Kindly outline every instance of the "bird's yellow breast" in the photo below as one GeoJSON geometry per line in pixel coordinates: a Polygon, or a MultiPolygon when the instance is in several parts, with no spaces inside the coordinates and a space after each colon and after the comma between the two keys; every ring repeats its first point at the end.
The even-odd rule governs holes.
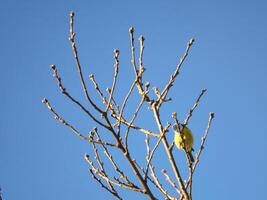
{"type": "Polygon", "coordinates": [[[190,152],[192,148],[194,141],[194,139],[192,133],[190,129],[186,127],[184,127],[183,130],[182,134],[181,134],[176,131],[175,130],[175,135],[174,140],[175,144],[179,149],[183,149],[184,147],[184,143],[185,145],[185,150],[188,152],[190,152]],[[181,136],[181,135],[183,135],[183,140],[181,136]]]}

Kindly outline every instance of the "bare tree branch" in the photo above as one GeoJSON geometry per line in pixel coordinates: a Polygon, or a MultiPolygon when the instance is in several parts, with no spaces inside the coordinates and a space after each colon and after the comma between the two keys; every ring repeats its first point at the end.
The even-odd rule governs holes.
{"type": "Polygon", "coordinates": [[[202,89],[201,93],[200,94],[195,102],[193,106],[190,110],[188,115],[184,121],[184,124],[185,126],[188,125],[189,119],[191,118],[194,111],[198,105],[201,98],[207,90],[208,89],[202,89]]]}
{"type": "Polygon", "coordinates": [[[75,39],[75,35],[73,27],[74,25],[73,21],[74,17],[74,12],[70,12],[70,32],[69,41],[70,41],[73,52],[74,57],[77,68],[80,78],[83,89],[86,97],[89,102],[93,107],[96,110],[100,113],[103,114],[103,111],[99,108],[97,106],[91,99],[88,93],[88,91],[84,80],[82,71],[78,55],[76,44],[74,40],[75,39]]]}
{"type": "Polygon", "coordinates": [[[116,85],[117,78],[119,65],[119,51],[120,50],[116,49],[114,51],[114,61],[115,59],[114,68],[114,76],[111,90],[110,95],[107,106],[105,112],[107,112],[109,108],[113,95],[114,90],[116,85]]]}
{"type": "MultiPolygon", "coordinates": [[[[119,85],[117,85],[119,66],[119,50],[114,49],[114,73],[111,87],[106,90],[107,94],[103,93],[93,74],[89,76],[95,91],[99,96],[102,102],[102,106],[98,107],[98,104],[93,101],[90,96],[86,85],[75,41],[74,22],[74,12],[70,12],[70,21],[69,40],[71,47],[83,92],[90,106],[89,110],[70,94],[63,85],[55,65],[50,65],[61,93],[85,112],[89,117],[93,121],[108,134],[114,139],[114,142],[106,141],[99,132],[97,127],[93,128],[87,136],[83,134],[75,127],[63,119],[53,108],[47,99],[42,100],[57,121],[68,128],[76,135],[87,142],[91,143],[94,156],[93,161],[86,153],[85,158],[89,165],[89,171],[92,176],[100,185],[103,188],[110,193],[117,199],[122,200],[118,188],[129,190],[144,194],[149,200],[156,200],[155,190],[167,200],[192,200],[193,175],[198,164],[201,156],[214,114],[210,113],[208,124],[203,137],[201,139],[201,145],[194,162],[190,157],[191,152],[186,151],[184,137],[182,138],[184,145],[184,151],[187,159],[188,177],[185,182],[178,168],[184,163],[177,163],[173,153],[174,141],[168,141],[167,133],[171,125],[168,121],[166,126],[163,126],[163,120],[159,113],[163,103],[173,100],[167,96],[176,79],[194,41],[194,39],[190,39],[182,56],[169,80],[161,92],[157,87],[152,88],[157,98],[155,101],[149,97],[150,82],[143,83],[143,75],[145,71],[143,62],[144,46],[144,38],[141,34],[139,38],[139,43],[140,47],[139,52],[138,65],[136,62],[134,34],[134,28],[130,26],[129,33],[130,37],[131,61],[134,73],[134,79],[126,95],[123,99],[121,107],[116,101],[114,95],[119,85]],[[155,174],[155,168],[152,163],[154,156],[159,148],[162,142],[174,175],[172,178],[165,169],[162,169],[162,174],[171,187],[171,193],[165,189],[165,187],[160,181],[159,175],[155,174]],[[146,154],[145,168],[138,164],[137,160],[133,159],[129,146],[131,144],[129,133],[133,130],[145,134],[146,154]],[[146,127],[140,126],[134,123],[138,115],[142,114],[141,109],[145,102],[149,105],[149,108],[152,112],[158,129],[158,133],[150,130],[146,127]],[[132,180],[127,175],[120,164],[114,158],[114,153],[111,148],[118,150],[129,165],[136,179],[132,180]],[[141,99],[129,121],[124,109],[129,107],[133,108],[133,104],[129,106],[129,100],[135,91],[136,87],[141,99]],[[150,146],[150,137],[158,138],[152,149],[150,146]],[[96,111],[102,119],[100,120],[93,115],[93,111],[96,111]],[[112,168],[105,167],[106,161],[112,168]],[[124,135],[121,135],[123,130],[125,130],[124,135]],[[170,195],[175,191],[175,196],[170,195]]],[[[184,126],[187,126],[193,114],[206,90],[202,90],[180,128],[176,112],[172,116],[174,121],[178,126],[178,132],[183,133],[184,126]]]]}
{"type": "Polygon", "coordinates": [[[162,169],[162,172],[165,177],[166,177],[166,181],[169,182],[171,186],[175,189],[178,194],[180,194],[181,193],[175,182],[171,180],[171,179],[167,173],[168,172],[164,169],[162,169]]]}
{"type": "Polygon", "coordinates": [[[157,103],[158,101],[157,106],[157,107],[161,107],[160,106],[165,99],[170,89],[173,85],[174,82],[176,78],[179,74],[180,69],[183,63],[187,56],[190,49],[194,42],[194,39],[190,39],[190,40],[187,44],[187,45],[186,49],[177,66],[176,67],[176,68],[172,76],[171,76],[169,81],[161,93],[161,96],[158,98],[157,103]]]}
{"type": "MultiPolygon", "coordinates": [[[[174,158],[172,152],[169,147],[169,144],[166,137],[164,135],[162,139],[162,140],[169,160],[174,173],[177,180],[182,193],[186,200],[189,200],[189,197],[187,192],[182,178],[176,163],[174,158]]],[[[154,102],[152,109],[153,109],[154,117],[157,123],[158,127],[159,130],[162,135],[164,134],[164,130],[161,122],[158,109],[156,104],[154,102]]]]}

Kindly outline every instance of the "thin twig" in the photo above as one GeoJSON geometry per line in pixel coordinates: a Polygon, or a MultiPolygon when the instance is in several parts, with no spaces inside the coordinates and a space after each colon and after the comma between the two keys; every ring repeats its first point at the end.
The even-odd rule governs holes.
{"type": "MultiPolygon", "coordinates": [[[[109,186],[112,192],[115,196],[119,196],[117,192],[113,186],[108,176],[104,167],[104,165],[102,161],[101,162],[100,157],[98,153],[98,150],[95,144],[93,142],[92,144],[95,156],[95,160],[96,160],[100,168],[103,175],[107,177],[107,183],[109,186]]],[[[94,137],[92,134],[92,138],[94,137]]]]}
{"type": "Polygon", "coordinates": [[[119,119],[118,124],[118,134],[120,137],[121,126],[122,118],[125,107],[128,100],[133,90],[136,83],[136,81],[134,81],[131,86],[125,98],[124,99],[123,103],[121,107],[119,119]]]}
{"type": "Polygon", "coordinates": [[[91,74],[90,73],[89,78],[92,82],[94,86],[95,89],[101,98],[103,104],[106,105],[107,105],[107,101],[106,98],[100,89],[98,84],[97,83],[93,74],[91,74]]]}
{"type": "MultiPolygon", "coordinates": [[[[133,32],[134,34],[134,29],[135,28],[131,27],[129,29],[130,38],[131,52],[132,57],[131,61],[133,66],[134,72],[135,73],[136,85],[138,89],[140,95],[143,96],[144,96],[145,101],[146,101],[151,104],[152,104],[153,100],[150,100],[150,99],[147,94],[147,92],[143,89],[143,85],[141,75],[142,77],[143,72],[139,72],[137,69],[135,58],[135,50],[134,39],[133,32]]],[[[140,42],[143,42],[143,40],[140,40],[140,42]]],[[[142,58],[140,56],[140,58],[142,62],[142,58]]],[[[142,45],[141,48],[143,48],[142,45]]]]}
{"type": "MultiPolygon", "coordinates": [[[[193,183],[192,182],[193,175],[199,162],[201,154],[204,149],[205,142],[207,138],[209,131],[212,121],[214,118],[214,113],[212,112],[210,112],[207,126],[205,130],[204,136],[201,139],[201,143],[200,148],[196,156],[196,158],[194,164],[192,168],[192,176],[189,176],[189,177],[186,183],[185,187],[188,188],[189,185],[193,183]]],[[[182,195],[180,199],[181,200],[183,200],[184,199],[182,195]]]]}
{"type": "MultiPolygon", "coordinates": [[[[186,200],[189,200],[189,197],[187,192],[182,178],[176,163],[171,150],[170,150],[168,142],[166,137],[164,135],[162,139],[162,140],[170,163],[181,190],[181,192],[185,197],[186,200]]],[[[158,127],[159,130],[162,135],[163,132],[163,128],[162,124],[160,120],[159,113],[156,103],[154,103],[152,107],[154,115],[154,117],[157,123],[158,127]]]]}
{"type": "Polygon", "coordinates": [[[160,106],[165,99],[171,87],[172,87],[175,80],[179,73],[181,67],[188,54],[189,51],[194,42],[194,39],[190,39],[190,40],[187,44],[187,45],[186,49],[177,66],[176,67],[176,68],[173,74],[170,78],[169,82],[167,83],[165,87],[161,93],[161,95],[158,99],[157,102],[158,100],[158,105],[156,106],[160,107],[160,106]]]}
{"type": "Polygon", "coordinates": [[[123,188],[130,190],[137,191],[135,192],[146,193],[143,190],[134,188],[134,187],[129,186],[116,181],[117,180],[112,180],[110,179],[106,176],[98,169],[94,166],[92,161],[90,159],[89,155],[87,154],[86,153],[85,158],[86,160],[89,164],[94,173],[96,174],[106,181],[110,181],[111,183],[120,187],[123,188]]]}
{"type": "Polygon", "coordinates": [[[207,90],[208,89],[202,89],[201,93],[200,94],[196,100],[193,106],[190,110],[188,114],[188,115],[184,121],[184,125],[187,126],[190,118],[191,118],[194,111],[198,105],[201,98],[207,90]]]}
{"type": "Polygon", "coordinates": [[[164,189],[162,185],[159,181],[155,173],[155,168],[150,162],[149,168],[150,166],[151,175],[155,182],[157,186],[157,187],[161,193],[165,196],[166,199],[174,200],[177,198],[172,197],[168,192],[168,191],[164,189]]]}
{"type": "Polygon", "coordinates": [[[181,193],[175,182],[171,180],[171,179],[167,173],[167,171],[165,169],[161,169],[163,170],[161,171],[165,177],[167,182],[169,182],[171,186],[175,189],[178,194],[180,194],[181,193]]]}
{"type": "Polygon", "coordinates": [[[141,35],[139,38],[140,44],[140,48],[139,63],[139,72],[138,76],[140,77],[140,81],[142,82],[142,74],[144,73],[145,69],[143,65],[143,58],[144,46],[144,42],[145,38],[141,35]]]}
{"type": "MultiPolygon", "coordinates": [[[[161,136],[158,140],[153,149],[149,155],[149,157],[147,159],[147,164],[145,174],[145,180],[146,180],[148,172],[149,166],[153,157],[154,154],[162,139],[165,135],[170,126],[170,124],[167,124],[167,125],[163,132],[161,136]]],[[[149,146],[149,144],[146,145],[149,146]]]]}
{"type": "Polygon", "coordinates": [[[42,101],[43,105],[44,103],[50,111],[54,116],[56,120],[57,120],[62,124],[67,127],[74,133],[79,137],[84,140],[88,141],[88,138],[82,134],[76,129],[62,118],[52,107],[50,103],[47,99],[43,99],[42,101]]]}
{"type": "MultiPolygon", "coordinates": [[[[104,153],[107,157],[114,168],[116,172],[118,172],[121,178],[127,182],[127,184],[133,187],[138,188],[133,182],[129,180],[125,174],[120,170],[118,166],[114,160],[112,156],[109,152],[105,145],[101,145],[103,149],[104,153]]],[[[103,144],[102,139],[101,139],[99,134],[97,128],[94,128],[94,131],[96,135],[98,140],[103,144]]]]}
{"type": "Polygon", "coordinates": [[[121,142],[121,139],[116,133],[112,127],[110,122],[105,113],[103,113],[104,115],[103,116],[107,124],[107,125],[104,124],[96,119],[88,110],[84,108],[82,104],[76,100],[66,92],[66,90],[62,85],[60,77],[57,74],[57,72],[54,65],[51,65],[51,69],[52,68],[54,72],[54,76],[55,76],[58,82],[59,86],[62,91],[62,93],[68,97],[75,103],[81,107],[91,118],[99,124],[107,129],[111,132],[113,136],[116,140],[117,144],[116,146],[120,148],[118,149],[121,149],[125,156],[132,169],[136,175],[140,182],[144,187],[144,189],[143,193],[145,193],[151,199],[155,199],[147,184],[143,179],[140,173],[137,168],[133,162],[131,157],[130,155],[125,149],[121,142]]]}
{"type": "Polygon", "coordinates": [[[114,74],[113,81],[110,94],[107,106],[106,107],[105,113],[106,112],[107,112],[109,108],[113,95],[113,94],[116,84],[118,72],[119,66],[118,68],[119,64],[119,51],[120,50],[116,49],[114,51],[114,61],[115,59],[114,68],[114,74]]]}
{"type": "Polygon", "coordinates": [[[127,127],[130,126],[130,128],[137,130],[147,135],[153,136],[154,137],[159,138],[160,136],[159,134],[151,131],[147,129],[145,129],[133,124],[130,124],[130,122],[128,122],[122,117],[120,121],[119,119],[119,118],[114,115],[111,117],[117,118],[115,119],[121,122],[121,123],[127,126],[127,127]]]}
{"type": "MultiPolygon", "coordinates": [[[[177,118],[177,114],[174,112],[173,114],[172,112],[172,117],[175,121],[176,128],[179,133],[180,134],[181,134],[182,143],[183,145],[183,149],[186,155],[188,168],[189,170],[189,181],[190,179],[191,181],[189,184],[190,187],[189,192],[189,196],[190,200],[192,199],[192,177],[191,179],[190,177],[194,176],[193,175],[193,167],[192,169],[193,156],[186,148],[185,139],[183,135],[184,133],[183,131],[185,127],[185,124],[181,124],[179,122],[177,118]],[[179,126],[181,125],[181,127],[179,126]]],[[[193,113],[194,109],[193,109],[189,110],[191,111],[192,110],[193,113]]],[[[187,189],[186,185],[185,188],[187,189]]],[[[189,118],[188,119],[189,121],[189,118]]]]}
{"type": "MultiPolygon", "coordinates": [[[[189,171],[189,179],[188,177],[189,183],[189,194],[190,200],[192,200],[192,182],[193,178],[192,180],[193,174],[193,165],[192,160],[189,154],[192,152],[187,152],[185,151],[186,154],[188,167],[189,171]]],[[[185,185],[186,189],[187,189],[187,188],[185,185]]],[[[185,150],[185,148],[183,149],[185,150]]]]}
{"type": "Polygon", "coordinates": [[[112,133],[113,137],[115,138],[119,148],[123,151],[124,154],[132,169],[136,175],[140,182],[144,187],[144,191],[143,192],[151,199],[155,199],[155,198],[150,190],[148,186],[144,181],[140,173],[133,162],[130,155],[126,150],[123,145],[122,145],[120,136],[115,132],[108,118],[107,117],[106,112],[104,112],[96,106],[92,100],[90,98],[88,94],[88,92],[84,82],[83,75],[78,57],[76,45],[74,41],[75,34],[73,30],[73,22],[74,12],[71,12],[70,17],[70,35],[69,39],[71,43],[72,48],[76,63],[77,68],[79,73],[84,92],[88,100],[95,110],[97,110],[105,120],[106,121],[108,130],[112,133]]]}
{"type": "Polygon", "coordinates": [[[71,96],[69,92],[67,92],[66,88],[63,86],[61,78],[59,76],[55,65],[51,64],[50,66],[53,72],[53,75],[56,80],[58,84],[58,86],[64,96],[68,97],[68,98],[82,109],[91,119],[100,125],[106,128],[108,128],[108,127],[93,116],[90,111],[85,108],[82,104],[73,97],[71,96]]]}
{"type": "MultiPolygon", "coordinates": [[[[116,112],[114,111],[113,113],[111,112],[112,115],[114,113],[119,113],[120,111],[119,106],[116,102],[113,96],[111,96],[111,105],[110,103],[111,106],[109,107],[115,107],[116,108],[116,112]]],[[[108,87],[106,90],[109,95],[111,94],[111,91],[108,87]]]]}
{"type": "Polygon", "coordinates": [[[144,102],[144,98],[142,98],[132,118],[130,122],[130,124],[127,128],[125,135],[125,144],[127,152],[128,150],[128,137],[130,129],[130,128],[132,124],[136,118],[138,114],[138,113],[140,110],[144,102]]]}
{"type": "MultiPolygon", "coordinates": [[[[95,89],[101,98],[102,102],[106,107],[108,103],[108,101],[107,103],[106,97],[101,90],[98,84],[95,79],[94,75],[92,74],[90,75],[89,76],[89,77],[93,84],[95,89]]],[[[117,110],[117,112],[119,112],[119,108],[115,101],[113,97],[112,98],[112,102],[109,107],[111,111],[111,115],[115,115],[116,113],[116,112],[113,105],[114,104],[117,110]]],[[[110,93],[109,94],[110,96],[110,93]]]]}
{"type": "Polygon", "coordinates": [[[202,152],[204,149],[204,145],[208,135],[211,123],[214,118],[214,114],[212,111],[209,115],[209,118],[207,128],[206,128],[204,136],[201,139],[201,145],[199,150],[196,156],[196,158],[193,168],[193,170],[194,172],[199,162],[200,157],[202,152]]]}
{"type": "Polygon", "coordinates": [[[120,198],[118,194],[117,197],[114,192],[105,185],[102,183],[101,179],[98,178],[93,171],[91,167],[89,170],[89,171],[94,179],[100,184],[102,188],[103,188],[112,194],[117,198],[121,200],[122,200],[121,196],[120,198]]]}
{"type": "Polygon", "coordinates": [[[50,103],[47,99],[43,99],[42,101],[47,107],[54,116],[56,120],[57,120],[62,124],[67,127],[76,135],[82,139],[88,142],[92,142],[90,143],[105,145],[113,147],[117,147],[117,145],[108,142],[100,141],[96,141],[90,138],[91,137],[86,137],[85,135],[80,133],[74,126],[69,123],[58,114],[53,108],[50,103]]]}
{"type": "Polygon", "coordinates": [[[70,32],[69,41],[70,41],[73,53],[76,65],[78,71],[82,86],[84,92],[86,97],[89,102],[93,107],[96,110],[101,114],[103,114],[103,112],[91,99],[88,93],[88,92],[84,79],[83,74],[80,63],[79,59],[76,45],[75,40],[75,35],[76,35],[74,31],[74,13],[72,10],[70,13],[70,32]]]}

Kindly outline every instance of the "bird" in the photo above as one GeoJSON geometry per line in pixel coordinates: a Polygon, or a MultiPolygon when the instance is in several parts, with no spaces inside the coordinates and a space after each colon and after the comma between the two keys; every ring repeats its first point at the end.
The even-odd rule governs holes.
{"type": "Polygon", "coordinates": [[[192,154],[193,149],[194,139],[192,132],[188,127],[183,124],[180,124],[179,122],[179,127],[177,124],[173,125],[174,132],[175,134],[174,138],[174,142],[177,148],[179,149],[183,149],[189,156],[190,160],[193,164],[194,160],[194,158],[192,154]]]}

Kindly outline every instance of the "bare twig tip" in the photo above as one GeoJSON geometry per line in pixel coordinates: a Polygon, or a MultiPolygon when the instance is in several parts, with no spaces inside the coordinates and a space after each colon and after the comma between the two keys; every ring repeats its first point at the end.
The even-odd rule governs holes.
{"type": "Polygon", "coordinates": [[[107,91],[110,95],[111,92],[111,89],[110,88],[106,88],[106,93],[107,91]]]}
{"type": "Polygon", "coordinates": [[[86,153],[85,152],[84,158],[87,160],[89,160],[89,155],[86,153]]]}
{"type": "Polygon", "coordinates": [[[191,38],[188,44],[189,44],[189,46],[193,45],[193,44],[195,41],[195,39],[193,38],[191,38]]]}
{"type": "Polygon", "coordinates": [[[70,14],[71,18],[72,17],[75,15],[74,11],[71,11],[70,14]]]}
{"type": "Polygon", "coordinates": [[[177,119],[177,113],[175,112],[172,113],[172,118],[177,119]]]}
{"type": "Polygon", "coordinates": [[[119,49],[114,49],[114,54],[119,54],[119,49]]]}
{"type": "Polygon", "coordinates": [[[42,101],[43,104],[47,104],[48,102],[48,101],[45,97],[42,101]]]}
{"type": "Polygon", "coordinates": [[[210,117],[213,118],[214,118],[214,112],[210,112],[210,117]]]}
{"type": "Polygon", "coordinates": [[[140,35],[139,39],[142,43],[145,39],[144,36],[140,35]]]}
{"type": "MultiPolygon", "coordinates": [[[[119,49],[114,49],[114,56],[116,60],[116,62],[118,65],[118,60],[119,54],[119,52],[120,54],[119,49]]],[[[116,66],[117,66],[117,65],[116,65],[116,66]]]]}
{"type": "Polygon", "coordinates": [[[56,68],[54,64],[51,64],[50,66],[54,71],[56,68]]]}
{"type": "Polygon", "coordinates": [[[130,27],[129,29],[129,33],[131,33],[131,35],[134,31],[134,27],[130,27]]]}

